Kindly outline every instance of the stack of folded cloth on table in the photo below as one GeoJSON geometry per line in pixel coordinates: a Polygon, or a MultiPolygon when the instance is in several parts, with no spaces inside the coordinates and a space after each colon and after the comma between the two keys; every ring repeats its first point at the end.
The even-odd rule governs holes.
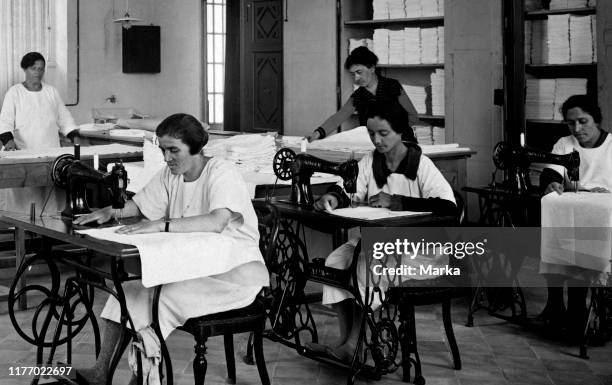
{"type": "Polygon", "coordinates": [[[240,171],[257,171],[271,168],[273,158],[276,152],[275,138],[269,135],[251,134],[237,135],[211,143],[204,147],[204,154],[207,156],[213,156],[222,157],[236,165],[240,171]]]}

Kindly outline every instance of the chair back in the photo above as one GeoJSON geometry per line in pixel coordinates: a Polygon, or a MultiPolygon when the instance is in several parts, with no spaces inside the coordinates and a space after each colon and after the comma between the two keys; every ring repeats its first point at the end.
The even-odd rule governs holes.
{"type": "Polygon", "coordinates": [[[457,191],[453,189],[453,192],[457,208],[457,223],[460,227],[461,226],[463,225],[466,219],[466,208],[465,201],[462,195],[457,191]]]}
{"type": "Polygon", "coordinates": [[[272,203],[258,200],[254,200],[252,201],[258,220],[258,227],[260,234],[259,246],[265,263],[268,267],[272,265],[276,257],[275,248],[280,227],[280,216],[276,207],[272,203]]]}

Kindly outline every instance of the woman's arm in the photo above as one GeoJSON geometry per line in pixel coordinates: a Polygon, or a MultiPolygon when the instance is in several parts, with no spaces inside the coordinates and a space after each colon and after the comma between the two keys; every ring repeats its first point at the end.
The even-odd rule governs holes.
{"type": "MultiPolygon", "coordinates": [[[[226,208],[216,209],[207,214],[182,218],[170,219],[168,226],[168,232],[212,232],[221,233],[232,218],[232,211],[226,208]]],[[[144,220],[136,224],[125,226],[116,231],[120,234],[133,234],[159,232],[164,232],[166,229],[166,221],[163,219],[152,221],[144,220]]]]}
{"type": "Polygon", "coordinates": [[[419,119],[417,110],[416,109],[403,88],[402,88],[398,97],[398,101],[401,106],[407,111],[409,119],[409,123],[411,127],[422,124],[422,123],[419,119]]]}
{"type": "MultiPolygon", "coordinates": [[[[82,225],[96,221],[99,224],[105,223],[109,221],[115,217],[117,210],[112,208],[112,206],[108,206],[101,209],[95,211],[89,214],[83,215],[77,218],[73,222],[73,224],[82,225]]],[[[132,217],[143,216],[140,210],[134,201],[130,200],[125,203],[125,207],[122,209],[121,214],[124,217],[132,217]]]]}
{"type": "Polygon", "coordinates": [[[329,133],[333,131],[345,121],[353,114],[355,110],[353,104],[353,99],[349,98],[347,102],[342,106],[343,107],[323,122],[320,127],[326,133],[323,137],[316,129],[313,133],[309,138],[310,142],[311,141],[324,138],[329,133]]]}

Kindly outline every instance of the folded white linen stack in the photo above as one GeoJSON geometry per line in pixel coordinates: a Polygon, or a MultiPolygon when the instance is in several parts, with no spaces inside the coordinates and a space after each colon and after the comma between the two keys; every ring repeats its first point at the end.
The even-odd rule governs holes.
{"type": "Polygon", "coordinates": [[[204,147],[204,154],[207,156],[215,156],[225,158],[229,161],[234,163],[241,172],[248,171],[258,171],[264,169],[268,169],[276,152],[275,138],[271,135],[249,134],[233,136],[222,140],[211,143],[204,147]]]}
{"type": "Polygon", "coordinates": [[[555,79],[535,79],[526,79],[526,107],[525,114],[527,119],[537,119],[548,120],[553,119],[554,113],[555,90],[556,84],[555,79]]]}
{"type": "Polygon", "coordinates": [[[547,34],[548,44],[548,63],[553,64],[564,64],[570,62],[570,49],[569,26],[569,22],[570,14],[562,14],[560,15],[549,15],[548,18],[547,34]]]}
{"type": "Polygon", "coordinates": [[[78,230],[79,233],[88,235],[99,239],[137,246],[140,255],[142,279],[142,284],[146,287],[152,287],[157,285],[216,275],[226,272],[242,264],[254,261],[261,261],[260,253],[257,246],[247,246],[233,238],[222,234],[205,232],[181,233],[160,233],[125,235],[114,233],[120,226],[96,229],[78,230]],[[253,247],[249,252],[245,252],[245,247],[253,247]]]}
{"type": "Polygon", "coordinates": [[[355,49],[359,47],[363,46],[367,47],[370,51],[374,52],[373,44],[373,40],[371,39],[364,38],[362,39],[349,39],[348,50],[348,54],[349,54],[355,49]]]}
{"type": "Polygon", "coordinates": [[[432,17],[440,15],[439,9],[439,5],[437,0],[422,0],[420,1],[422,13],[423,18],[424,17],[432,17]]]}
{"type": "Polygon", "coordinates": [[[591,16],[578,16],[570,15],[570,63],[589,63],[593,62],[593,41],[591,16]]]}
{"type": "Polygon", "coordinates": [[[427,97],[426,88],[419,86],[415,86],[403,84],[402,86],[418,113],[422,114],[426,114],[426,101],[427,97]]]}
{"type": "Polygon", "coordinates": [[[586,0],[567,0],[567,8],[582,8],[587,6],[588,5],[588,1],[586,0]]]}
{"type": "Polygon", "coordinates": [[[445,144],[445,128],[443,127],[434,126],[432,128],[433,145],[445,144]]]}
{"type": "Polygon", "coordinates": [[[542,232],[541,249],[542,261],[551,264],[571,266],[576,266],[601,272],[610,272],[612,244],[612,195],[607,193],[571,192],[566,192],[561,195],[554,192],[542,197],[541,204],[542,232]]]}
{"type": "Polygon", "coordinates": [[[389,29],[375,29],[373,36],[374,52],[379,59],[379,64],[389,64],[389,29]]]}
{"type": "Polygon", "coordinates": [[[554,114],[553,119],[558,120],[563,120],[563,116],[560,110],[563,103],[572,95],[581,95],[587,93],[587,79],[579,78],[561,78],[556,80],[554,107],[554,114]]]}
{"type": "Polygon", "coordinates": [[[596,19],[596,15],[592,15],[590,16],[591,20],[591,33],[592,37],[593,57],[593,63],[597,62],[597,30],[596,19]]]}
{"type": "Polygon", "coordinates": [[[548,20],[530,20],[531,28],[531,44],[530,42],[531,50],[531,64],[542,64],[548,62],[548,20]]]}
{"type": "Polygon", "coordinates": [[[568,0],[551,0],[549,7],[550,10],[565,9],[569,8],[568,7],[568,0]]]}
{"type": "Polygon", "coordinates": [[[387,0],[373,0],[372,4],[373,8],[373,19],[377,20],[378,19],[388,19],[389,17],[389,10],[387,0]]]}
{"type": "Polygon", "coordinates": [[[444,63],[445,61],[444,54],[445,56],[445,43],[444,39],[445,37],[444,32],[444,28],[445,27],[441,26],[437,28],[437,51],[438,55],[437,59],[437,63],[444,63]]]}
{"type": "Polygon", "coordinates": [[[445,90],[444,84],[445,80],[445,74],[443,69],[436,69],[436,71],[431,74],[431,83],[432,105],[432,115],[444,115],[445,111],[445,96],[444,98],[445,90]]]}
{"type": "Polygon", "coordinates": [[[431,126],[414,126],[413,129],[417,140],[420,145],[431,145],[433,144],[433,140],[432,135],[431,126]]]}
{"type": "Polygon", "coordinates": [[[438,59],[438,30],[435,26],[434,28],[421,28],[421,41],[420,45],[421,55],[421,63],[426,64],[437,63],[438,59]]]}
{"type": "Polygon", "coordinates": [[[404,28],[399,30],[389,30],[388,35],[389,33],[389,64],[404,64],[404,28]]]}
{"type": "Polygon", "coordinates": [[[387,0],[387,4],[389,12],[389,18],[392,19],[397,19],[406,18],[406,13],[404,4],[404,0],[387,0]]]}
{"type": "Polygon", "coordinates": [[[420,28],[405,27],[404,30],[404,61],[403,59],[404,64],[420,64],[420,28]]]}
{"type": "Polygon", "coordinates": [[[404,1],[406,17],[411,18],[417,18],[422,16],[421,1],[422,0],[406,0],[404,1]]]}
{"type": "Polygon", "coordinates": [[[526,20],[524,24],[524,49],[525,63],[527,64],[531,64],[532,62],[531,54],[532,48],[532,21],[530,20],[526,20]]]}

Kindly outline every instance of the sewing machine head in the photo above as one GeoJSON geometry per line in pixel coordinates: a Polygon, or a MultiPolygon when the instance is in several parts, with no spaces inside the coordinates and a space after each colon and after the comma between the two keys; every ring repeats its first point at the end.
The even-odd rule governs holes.
{"type": "Polygon", "coordinates": [[[66,207],[62,212],[62,216],[73,219],[79,215],[86,214],[91,212],[86,195],[86,184],[92,184],[101,187],[108,193],[113,209],[123,209],[127,200],[127,194],[126,189],[128,180],[126,171],[121,161],[115,164],[110,173],[103,173],[84,163],[77,157],[70,154],[63,154],[56,159],[53,164],[51,174],[52,179],[55,185],[66,190],[66,207]]]}
{"type": "Polygon", "coordinates": [[[520,193],[526,193],[531,187],[530,180],[528,176],[530,163],[556,164],[567,168],[569,180],[575,182],[579,181],[579,174],[580,158],[579,154],[575,149],[571,154],[560,155],[544,152],[524,147],[513,147],[505,142],[499,142],[495,147],[493,153],[493,160],[496,167],[501,170],[509,170],[509,178],[510,188],[513,192],[520,193]]]}
{"type": "Polygon", "coordinates": [[[292,185],[291,202],[299,205],[312,206],[314,203],[310,180],[314,172],[321,172],[340,176],[343,180],[346,193],[355,193],[358,173],[358,163],[355,159],[340,163],[336,163],[328,161],[306,154],[298,154],[287,148],[283,148],[276,153],[273,162],[273,169],[276,176],[282,180],[292,180],[292,185]]]}

